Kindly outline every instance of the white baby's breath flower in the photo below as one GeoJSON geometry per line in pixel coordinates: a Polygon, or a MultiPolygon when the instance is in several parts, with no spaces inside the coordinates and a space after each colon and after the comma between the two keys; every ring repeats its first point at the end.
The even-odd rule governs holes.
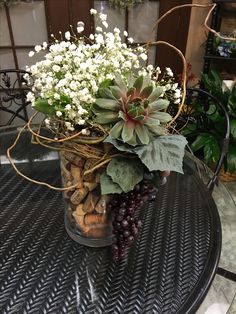
{"type": "Polygon", "coordinates": [[[92,8],[91,10],[90,8],[90,14],[92,15],[96,15],[97,14],[97,10],[92,8]]]}
{"type": "Polygon", "coordinates": [[[130,37],[127,39],[130,44],[132,44],[134,41],[135,40],[131,37],[130,37]]]}
{"type": "Polygon", "coordinates": [[[104,43],[104,39],[102,35],[103,34],[97,34],[95,40],[98,44],[103,44],[104,43]]]}
{"type": "Polygon", "coordinates": [[[174,94],[174,98],[180,98],[181,94],[181,93],[180,89],[176,89],[174,94]]]}
{"type": "Polygon", "coordinates": [[[42,48],[40,45],[36,45],[34,49],[35,49],[36,52],[40,52],[42,49],[42,48]]]}
{"type": "Polygon", "coordinates": [[[63,61],[63,57],[61,55],[57,55],[56,57],[55,55],[54,62],[59,63],[63,61]]]}
{"type": "Polygon", "coordinates": [[[82,33],[84,30],[84,26],[85,26],[84,22],[80,21],[77,23],[77,31],[78,33],[82,33]]]}
{"type": "Polygon", "coordinates": [[[108,23],[106,21],[102,21],[102,25],[106,28],[108,28],[108,23]]]}
{"type": "Polygon", "coordinates": [[[159,66],[157,66],[155,71],[156,71],[157,74],[161,74],[161,70],[159,66]]]}
{"type": "Polygon", "coordinates": [[[50,125],[50,121],[47,117],[44,121],[47,127],[48,126],[50,125]]]}
{"type": "Polygon", "coordinates": [[[68,31],[66,32],[65,33],[65,38],[69,41],[71,37],[71,35],[69,31],[68,31]]]}
{"type": "Polygon", "coordinates": [[[52,65],[54,66],[52,68],[54,72],[59,72],[60,70],[60,66],[56,65],[52,65]]]}
{"type": "Polygon", "coordinates": [[[60,99],[60,95],[58,93],[54,93],[53,97],[54,95],[54,99],[59,100],[60,99]]]}
{"type": "Polygon", "coordinates": [[[29,57],[33,57],[35,53],[34,51],[30,51],[28,55],[29,57]]]}
{"type": "Polygon", "coordinates": [[[173,84],[171,89],[174,90],[176,90],[178,86],[178,83],[174,83],[176,84],[173,84]]]}
{"type": "Polygon", "coordinates": [[[101,20],[102,21],[106,21],[107,19],[107,15],[102,13],[101,12],[99,16],[101,20]]]}
{"type": "Polygon", "coordinates": [[[114,33],[120,34],[120,29],[116,27],[114,29],[114,33]]]}
{"type": "Polygon", "coordinates": [[[81,119],[78,121],[78,125],[84,125],[85,124],[85,120],[83,119],[81,119]]]}
{"type": "Polygon", "coordinates": [[[27,101],[31,102],[35,100],[35,97],[33,93],[32,92],[28,92],[26,97],[27,101]]]}
{"type": "Polygon", "coordinates": [[[174,99],[174,104],[179,104],[180,102],[180,98],[175,100],[174,99]]]}
{"type": "Polygon", "coordinates": [[[84,135],[90,135],[90,131],[87,129],[82,129],[81,133],[84,135]]]}
{"type": "Polygon", "coordinates": [[[65,122],[65,126],[66,126],[68,130],[73,131],[74,131],[74,128],[70,122],[65,122]]]}
{"type": "Polygon", "coordinates": [[[123,32],[123,33],[126,38],[128,36],[128,32],[126,31],[123,32]]]}
{"type": "Polygon", "coordinates": [[[140,55],[140,57],[141,59],[145,61],[146,61],[148,57],[147,58],[147,54],[143,53],[140,55]]]}
{"type": "Polygon", "coordinates": [[[173,77],[173,73],[172,70],[168,67],[166,67],[166,72],[168,76],[173,77]]]}
{"type": "Polygon", "coordinates": [[[60,111],[56,111],[56,113],[57,117],[61,117],[62,116],[62,112],[60,111]]]}
{"type": "Polygon", "coordinates": [[[43,49],[46,49],[48,45],[47,42],[43,42],[43,49]]]}
{"type": "Polygon", "coordinates": [[[90,34],[89,37],[90,40],[94,40],[94,34],[90,34]]]}
{"type": "Polygon", "coordinates": [[[96,31],[98,32],[102,32],[103,31],[101,27],[96,27],[96,31]]]}
{"type": "Polygon", "coordinates": [[[71,110],[71,105],[69,104],[68,103],[65,107],[66,110],[71,110]]]}

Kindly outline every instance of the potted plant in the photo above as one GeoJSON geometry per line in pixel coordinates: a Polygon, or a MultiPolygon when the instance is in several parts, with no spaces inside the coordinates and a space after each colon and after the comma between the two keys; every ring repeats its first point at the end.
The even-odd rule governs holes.
{"type": "MultiPolygon", "coordinates": [[[[43,60],[28,68],[34,78],[34,86],[27,96],[34,109],[46,115],[45,123],[53,135],[52,139],[44,139],[44,144],[56,144],[56,149],[60,149],[62,178],[65,187],[64,196],[67,201],[65,219],[66,229],[70,236],[80,243],[92,246],[103,246],[113,243],[114,256],[117,261],[124,255],[124,248],[134,240],[142,223],[136,216],[136,212],[148,200],[154,199],[157,191],[156,187],[170,171],[182,172],[182,164],[186,139],[181,135],[169,134],[168,125],[172,118],[166,111],[170,101],[180,102],[181,92],[174,80],[172,70],[168,67],[164,74],[160,75],[160,68],[142,64],[147,61],[147,52],[145,47],[133,47],[122,43],[120,31],[117,27],[113,32],[107,32],[106,14],[99,14],[92,8],[91,13],[101,20],[102,27],[97,27],[95,33],[86,38],[82,35],[84,23],[78,22],[76,35],[72,30],[65,33],[65,40],[58,41],[54,36],[54,43],[49,46],[45,43],[36,46],[35,51],[29,52],[30,57],[41,50],[50,49],[43,60]]],[[[123,32],[130,42],[127,32],[123,32]]]]}
{"type": "MultiPolygon", "coordinates": [[[[191,143],[191,149],[202,157],[205,163],[213,167],[220,157],[220,145],[221,141],[224,136],[224,126],[225,122],[219,107],[213,100],[209,101],[207,111],[203,107],[203,102],[200,97],[191,104],[192,110],[191,115],[196,118],[194,121],[187,124],[181,133],[188,137],[192,133],[196,133],[197,129],[196,117],[201,117],[203,121],[205,113],[207,116],[205,123],[205,130],[198,132],[198,134],[191,143]]],[[[231,83],[231,87],[227,87],[224,83],[223,79],[218,71],[213,69],[207,74],[202,74],[202,82],[204,85],[204,89],[213,95],[224,105],[228,112],[230,120],[230,137],[229,148],[224,163],[224,169],[222,169],[220,177],[224,180],[230,180],[231,178],[236,179],[232,175],[236,170],[236,87],[235,83],[231,83]]]]}

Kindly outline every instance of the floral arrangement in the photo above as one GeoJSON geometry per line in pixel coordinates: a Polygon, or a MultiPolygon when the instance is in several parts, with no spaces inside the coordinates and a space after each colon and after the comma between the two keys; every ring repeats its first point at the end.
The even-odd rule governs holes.
{"type": "MultiPolygon", "coordinates": [[[[42,50],[49,50],[44,59],[27,69],[32,74],[34,81],[32,91],[28,93],[27,100],[31,102],[34,109],[46,115],[45,123],[55,136],[54,140],[63,139],[63,145],[61,149],[67,152],[67,159],[71,160],[71,147],[77,155],[84,157],[82,162],[79,157],[64,166],[65,176],[70,177],[69,171],[76,171],[76,178],[81,178],[81,172],[86,183],[79,183],[68,180],[81,190],[69,193],[71,204],[77,206],[76,212],[71,213],[87,235],[91,231],[84,223],[89,220],[83,217],[90,215],[91,220],[95,219],[90,212],[85,214],[86,210],[96,201],[99,205],[95,206],[97,221],[101,208],[101,202],[108,199],[110,195],[121,196],[121,208],[127,200],[127,192],[132,199],[125,215],[130,218],[124,219],[124,207],[117,211],[117,219],[114,226],[120,230],[122,221],[125,231],[123,236],[131,241],[141,223],[132,226],[133,236],[127,229],[127,224],[133,223],[134,202],[136,207],[141,206],[140,196],[147,194],[146,180],[150,180],[153,187],[160,182],[160,171],[173,171],[182,172],[182,163],[186,141],[182,135],[170,134],[167,123],[171,123],[172,117],[166,112],[170,102],[179,104],[181,99],[181,91],[174,79],[170,68],[166,68],[162,75],[159,67],[155,67],[147,64],[148,56],[145,46],[132,47],[122,42],[122,35],[127,38],[128,43],[133,42],[126,31],[122,34],[117,27],[112,33],[107,31],[108,26],[105,14],[98,14],[96,10],[91,9],[91,13],[100,19],[102,27],[97,27],[94,35],[90,34],[89,39],[81,35],[84,29],[84,22],[78,22],[76,35],[73,30],[65,32],[65,40],[58,40],[53,36],[54,43],[50,45],[44,43],[35,47],[35,51],[30,52],[29,57],[42,50]],[[98,201],[97,195],[93,194],[97,179],[98,173],[102,198],[98,201]],[[134,201],[133,190],[138,191],[138,200],[134,201]],[[81,166],[81,162],[83,168],[74,170],[73,164],[81,166]],[[139,187],[144,181],[143,190],[139,187]],[[88,163],[88,160],[95,160],[95,162],[88,163]],[[91,177],[96,171],[96,176],[91,177]]],[[[115,211],[119,206],[117,200],[110,205],[115,211]]],[[[26,80],[31,78],[26,74],[26,80]]],[[[101,217],[100,225],[104,222],[101,217]]]]}

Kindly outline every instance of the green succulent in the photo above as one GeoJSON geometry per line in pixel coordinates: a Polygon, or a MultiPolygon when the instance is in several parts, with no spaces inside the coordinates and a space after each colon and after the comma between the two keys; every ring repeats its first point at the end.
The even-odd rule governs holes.
{"type": "Polygon", "coordinates": [[[98,92],[99,97],[96,99],[96,103],[93,108],[93,112],[95,116],[94,120],[101,125],[107,125],[110,129],[110,135],[113,139],[117,139],[132,146],[148,144],[153,137],[165,134],[166,132],[165,126],[172,118],[169,114],[163,111],[168,107],[170,101],[160,98],[165,88],[158,86],[148,77],[139,76],[138,78],[131,77],[127,84],[120,78],[116,78],[113,86],[108,86],[100,88],[98,92]]]}

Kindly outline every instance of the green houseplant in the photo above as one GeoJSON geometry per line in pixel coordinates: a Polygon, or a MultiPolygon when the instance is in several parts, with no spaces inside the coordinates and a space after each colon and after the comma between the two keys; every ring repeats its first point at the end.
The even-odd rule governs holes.
{"type": "MultiPolygon", "coordinates": [[[[216,97],[225,107],[228,112],[230,120],[230,136],[229,149],[224,162],[224,171],[230,174],[236,172],[236,86],[234,83],[230,89],[224,84],[223,79],[218,71],[213,69],[207,74],[202,74],[202,81],[204,85],[204,89],[216,97]]],[[[199,132],[190,145],[193,152],[201,156],[206,164],[210,165],[214,165],[220,157],[220,143],[224,133],[224,128],[225,122],[219,108],[214,101],[210,101],[206,112],[207,116],[205,131],[199,132]]],[[[201,99],[196,99],[192,106],[193,109],[192,116],[201,116],[204,110],[201,99]]],[[[197,127],[196,123],[191,122],[183,129],[182,134],[188,136],[192,133],[196,132],[197,127]]]]}

